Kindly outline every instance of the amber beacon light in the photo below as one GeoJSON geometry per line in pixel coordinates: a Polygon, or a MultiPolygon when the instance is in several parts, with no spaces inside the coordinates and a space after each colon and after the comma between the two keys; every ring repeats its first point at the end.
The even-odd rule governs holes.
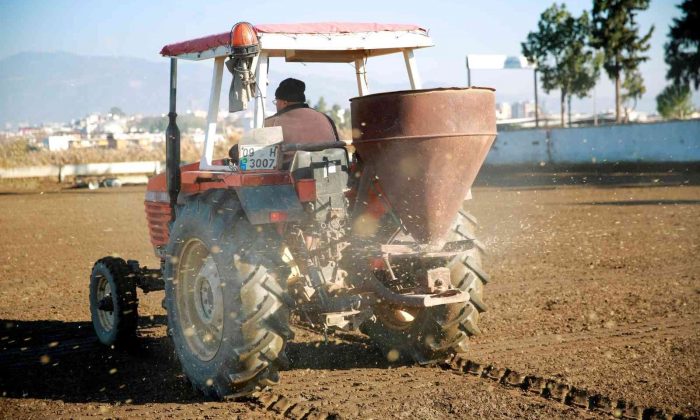
{"type": "Polygon", "coordinates": [[[234,54],[243,54],[257,52],[259,43],[257,35],[253,27],[253,25],[247,22],[239,22],[234,25],[231,31],[231,45],[234,54]]]}

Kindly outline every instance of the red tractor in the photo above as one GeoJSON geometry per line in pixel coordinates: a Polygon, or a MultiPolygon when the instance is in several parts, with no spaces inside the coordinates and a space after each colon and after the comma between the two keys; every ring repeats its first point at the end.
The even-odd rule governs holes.
{"type": "Polygon", "coordinates": [[[123,345],[134,339],[137,321],[137,287],[146,292],[164,289],[169,332],[184,373],[198,390],[216,398],[246,395],[278,380],[278,370],[285,366],[285,343],[293,337],[289,315],[325,328],[358,329],[376,341],[390,361],[409,360],[425,363],[467,350],[468,337],[479,333],[479,314],[485,310],[481,292],[488,278],[481,267],[481,243],[474,238],[475,219],[464,210],[463,203],[495,137],[494,90],[483,88],[420,89],[413,50],[433,45],[425,30],[413,25],[352,24],[252,25],[240,22],[229,32],[166,46],[161,53],[171,58],[169,125],[166,134],[167,172],[149,180],[145,203],[151,241],[162,266],[158,269],[141,268],[137,261],[108,257],[98,260],[93,269],[90,284],[91,311],[96,334],[105,345],[123,345]],[[263,128],[269,58],[293,61],[355,63],[359,96],[351,99],[352,143],[290,144],[283,142],[281,127],[263,128]],[[176,73],[178,60],[214,59],[207,134],[201,162],[180,166],[180,135],[176,123],[176,73]],[[225,60],[233,76],[228,100],[231,112],[245,108],[249,100],[255,100],[255,126],[239,144],[240,160],[213,160],[213,143],[225,60]],[[365,67],[367,58],[390,53],[403,53],[412,90],[368,94],[365,67]]]}

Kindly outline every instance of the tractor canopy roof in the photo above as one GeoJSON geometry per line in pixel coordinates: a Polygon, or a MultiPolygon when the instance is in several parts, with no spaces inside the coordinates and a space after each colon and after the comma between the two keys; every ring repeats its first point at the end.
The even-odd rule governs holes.
{"type": "MultiPolygon", "coordinates": [[[[261,51],[271,57],[283,57],[290,62],[352,62],[358,59],[394,53],[409,49],[428,47],[433,45],[427,30],[416,25],[403,24],[321,22],[321,23],[278,24],[253,25],[253,28],[258,37],[261,51]]],[[[224,56],[231,54],[231,31],[167,45],[162,48],[161,55],[182,59],[200,60],[224,56]]]]}

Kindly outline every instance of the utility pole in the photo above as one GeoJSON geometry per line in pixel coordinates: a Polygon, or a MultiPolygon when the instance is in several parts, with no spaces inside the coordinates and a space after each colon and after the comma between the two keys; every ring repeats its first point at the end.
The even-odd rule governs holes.
{"type": "Polygon", "coordinates": [[[539,128],[539,120],[538,99],[537,78],[537,68],[535,67],[533,72],[534,76],[534,88],[535,110],[535,120],[536,128],[539,128]]]}
{"type": "Polygon", "coordinates": [[[466,62],[467,80],[467,86],[470,87],[471,87],[471,77],[470,73],[469,58],[467,54],[466,58],[466,62]]]}
{"type": "Polygon", "coordinates": [[[598,126],[598,119],[596,105],[596,85],[594,85],[593,90],[593,110],[594,126],[598,126]]]}

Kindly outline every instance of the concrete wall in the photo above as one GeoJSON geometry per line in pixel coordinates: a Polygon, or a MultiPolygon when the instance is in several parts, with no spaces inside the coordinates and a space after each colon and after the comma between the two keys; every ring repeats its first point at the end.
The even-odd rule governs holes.
{"type": "MultiPolygon", "coordinates": [[[[484,163],[492,165],[588,164],[617,162],[628,163],[641,163],[700,162],[700,120],[691,120],[644,124],[630,124],[594,127],[564,129],[560,128],[548,129],[532,129],[500,132],[484,163]]],[[[161,169],[161,162],[131,162],[88,164],[0,169],[0,178],[62,177],[69,176],[99,176],[129,174],[144,174],[159,173],[161,169]]]]}
{"type": "Polygon", "coordinates": [[[65,176],[99,176],[133,174],[156,174],[161,172],[161,163],[158,161],[144,161],[142,162],[127,162],[105,163],[78,164],[64,165],[60,166],[54,165],[31,167],[12,168],[6,169],[0,168],[0,179],[25,178],[33,178],[54,177],[62,181],[65,176]]]}
{"type": "Polygon", "coordinates": [[[53,177],[58,178],[60,171],[60,166],[49,165],[48,166],[23,167],[6,169],[0,168],[0,179],[34,178],[38,178],[53,177]]]}
{"type": "Polygon", "coordinates": [[[630,163],[642,163],[700,162],[700,120],[692,120],[642,124],[628,124],[596,127],[574,128],[534,129],[500,132],[486,160],[486,164],[492,165],[543,164],[582,164],[619,162],[630,163]]]}

